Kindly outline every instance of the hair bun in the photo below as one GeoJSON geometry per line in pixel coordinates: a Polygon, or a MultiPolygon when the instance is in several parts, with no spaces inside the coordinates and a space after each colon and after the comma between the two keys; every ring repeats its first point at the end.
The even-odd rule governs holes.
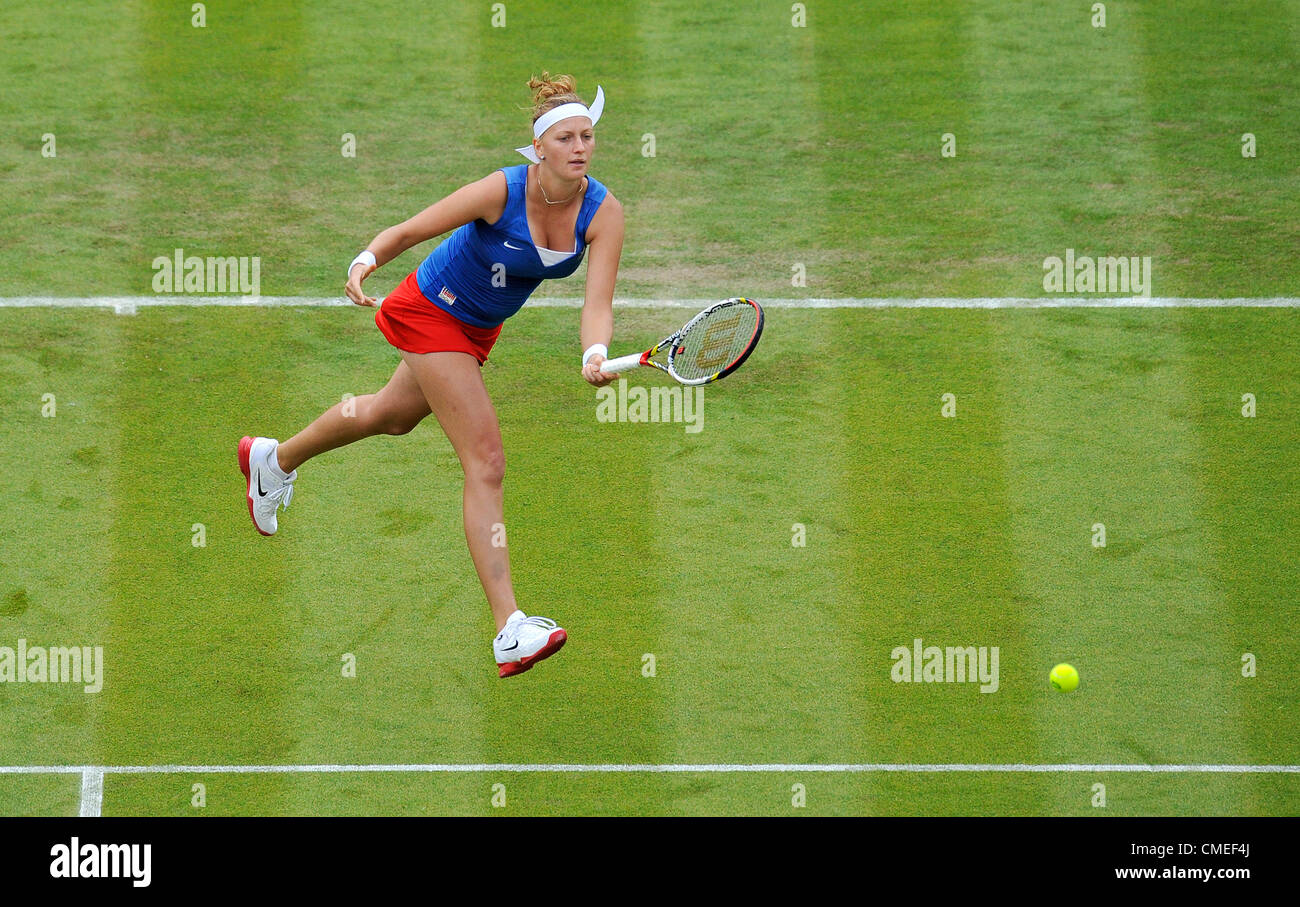
{"type": "Polygon", "coordinates": [[[539,104],[554,96],[574,93],[576,84],[572,76],[567,74],[552,76],[544,69],[541,76],[530,78],[528,86],[534,93],[534,103],[539,104]]]}
{"type": "Polygon", "coordinates": [[[545,69],[539,77],[530,78],[528,85],[534,94],[532,109],[533,123],[548,110],[566,103],[585,103],[575,92],[575,82],[573,76],[567,74],[552,76],[545,69]]]}

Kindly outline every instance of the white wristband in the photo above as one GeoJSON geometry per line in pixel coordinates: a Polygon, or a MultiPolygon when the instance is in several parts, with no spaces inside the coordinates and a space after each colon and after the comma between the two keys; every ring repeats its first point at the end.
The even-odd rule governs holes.
{"type": "Polygon", "coordinates": [[[365,264],[369,266],[376,266],[376,259],[374,254],[368,250],[363,250],[351,263],[348,268],[348,272],[349,278],[353,268],[358,264],[365,264]]]}
{"type": "Polygon", "coordinates": [[[608,357],[608,350],[605,344],[597,343],[590,346],[584,353],[582,359],[582,366],[585,367],[593,356],[599,354],[604,357],[608,357]]]}

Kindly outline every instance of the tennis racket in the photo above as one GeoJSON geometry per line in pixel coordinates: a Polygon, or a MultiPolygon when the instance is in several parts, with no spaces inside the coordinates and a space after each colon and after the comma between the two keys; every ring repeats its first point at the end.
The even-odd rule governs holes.
{"type": "Polygon", "coordinates": [[[764,311],[754,300],[747,298],[733,298],[712,305],[693,317],[680,329],[643,353],[604,360],[599,369],[606,375],[618,374],[633,368],[651,366],[663,370],[684,385],[703,385],[720,379],[732,373],[743,364],[758,343],[764,324],[764,311]]]}

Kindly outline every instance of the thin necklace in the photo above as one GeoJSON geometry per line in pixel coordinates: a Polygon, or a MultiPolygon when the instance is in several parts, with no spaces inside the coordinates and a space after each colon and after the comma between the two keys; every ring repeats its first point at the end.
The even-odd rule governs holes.
{"type": "Polygon", "coordinates": [[[559,201],[551,201],[545,192],[544,188],[540,181],[540,166],[536,172],[536,178],[540,189],[543,195],[546,204],[551,205],[561,204],[572,200],[582,189],[581,181],[579,187],[569,198],[559,201]]]}

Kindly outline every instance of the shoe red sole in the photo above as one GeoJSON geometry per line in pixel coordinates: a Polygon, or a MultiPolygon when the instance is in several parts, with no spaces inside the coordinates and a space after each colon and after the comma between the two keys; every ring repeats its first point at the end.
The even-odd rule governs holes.
{"type": "Polygon", "coordinates": [[[254,439],[249,436],[244,436],[239,443],[238,450],[238,460],[240,469],[246,480],[246,496],[250,518],[258,532],[264,536],[268,536],[271,534],[262,531],[257,525],[254,515],[253,506],[253,499],[251,495],[251,478],[250,455],[251,447],[254,439]]]}
{"type": "Polygon", "coordinates": [[[536,653],[518,662],[498,663],[499,677],[503,678],[517,675],[530,670],[532,666],[559,651],[567,640],[567,632],[562,629],[557,629],[549,637],[546,645],[536,653]]]}

